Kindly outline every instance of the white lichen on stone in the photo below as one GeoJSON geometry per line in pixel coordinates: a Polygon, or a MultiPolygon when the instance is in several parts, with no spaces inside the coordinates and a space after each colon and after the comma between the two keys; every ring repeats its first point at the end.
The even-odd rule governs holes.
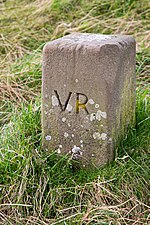
{"type": "Polygon", "coordinates": [[[70,113],[73,107],[69,104],[68,104],[66,109],[67,109],[70,113]]]}
{"type": "Polygon", "coordinates": [[[107,134],[106,133],[102,133],[101,135],[101,139],[104,140],[108,139],[107,138],[107,134]]]}
{"type": "Polygon", "coordinates": [[[91,113],[90,116],[90,120],[91,122],[95,120],[96,120],[96,117],[95,113],[91,113]]]}
{"type": "Polygon", "coordinates": [[[75,153],[80,153],[81,149],[81,148],[76,146],[75,144],[74,147],[72,149],[72,153],[77,154],[75,153]]]}
{"type": "Polygon", "coordinates": [[[106,119],[107,117],[107,113],[106,112],[102,112],[101,110],[101,117],[102,117],[106,119]]]}
{"type": "Polygon", "coordinates": [[[103,139],[101,140],[106,140],[107,138],[107,134],[105,133],[100,134],[99,132],[94,132],[93,134],[93,138],[98,140],[103,139]]]}
{"type": "Polygon", "coordinates": [[[65,139],[66,138],[70,135],[66,132],[64,134],[65,139]]]}
{"type": "Polygon", "coordinates": [[[83,151],[85,150],[81,150],[81,148],[75,145],[74,146],[71,151],[72,151],[73,155],[73,158],[77,159],[78,158],[82,156],[83,155],[83,151]]]}
{"type": "Polygon", "coordinates": [[[59,106],[59,103],[57,97],[54,95],[52,95],[52,105],[55,106],[59,106]]]}
{"type": "Polygon", "coordinates": [[[99,108],[99,104],[95,104],[95,108],[99,108]]]}
{"type": "Polygon", "coordinates": [[[92,99],[90,99],[88,100],[89,104],[93,105],[94,104],[94,100],[92,99]]]}
{"type": "Polygon", "coordinates": [[[44,138],[48,141],[52,140],[51,139],[51,136],[49,135],[48,135],[44,138]]]}
{"type": "Polygon", "coordinates": [[[57,152],[59,155],[61,152],[61,151],[58,147],[57,152]]]}
{"type": "Polygon", "coordinates": [[[96,139],[100,140],[101,136],[99,132],[94,132],[93,134],[93,138],[96,139]]]}
{"type": "Polygon", "coordinates": [[[90,115],[90,121],[92,121],[96,120],[101,121],[101,117],[105,118],[106,120],[107,116],[106,112],[102,112],[101,110],[96,111],[98,112],[92,113],[90,115]]]}
{"type": "Polygon", "coordinates": [[[65,122],[66,120],[66,118],[64,116],[62,119],[62,122],[65,122]]]}
{"type": "Polygon", "coordinates": [[[96,114],[96,120],[100,121],[101,119],[101,110],[98,110],[96,114]]]}

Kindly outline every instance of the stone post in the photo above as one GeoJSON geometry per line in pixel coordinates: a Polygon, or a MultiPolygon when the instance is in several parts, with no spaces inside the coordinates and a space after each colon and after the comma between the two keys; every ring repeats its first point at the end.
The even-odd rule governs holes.
{"type": "Polygon", "coordinates": [[[45,45],[43,52],[43,66],[42,89],[42,117],[43,149],[50,151],[56,150],[57,154],[70,154],[75,159],[81,161],[81,166],[86,167],[94,166],[98,167],[107,163],[114,159],[114,150],[120,138],[126,131],[128,126],[130,126],[134,123],[135,107],[135,41],[131,36],[121,35],[111,35],[89,34],[75,33],[50,42],[45,45]]]}

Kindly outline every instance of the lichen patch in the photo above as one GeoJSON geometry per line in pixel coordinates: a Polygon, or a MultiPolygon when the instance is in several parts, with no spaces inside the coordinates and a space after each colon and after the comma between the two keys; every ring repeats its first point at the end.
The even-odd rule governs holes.
{"type": "Polygon", "coordinates": [[[60,148],[58,148],[57,151],[58,154],[62,153],[61,152],[60,148]]]}
{"type": "Polygon", "coordinates": [[[77,159],[83,155],[83,151],[85,150],[81,150],[81,148],[75,145],[74,146],[71,151],[73,154],[73,158],[77,159]]]}
{"type": "Polygon", "coordinates": [[[106,140],[107,138],[107,134],[105,133],[100,134],[99,132],[94,132],[93,134],[93,138],[98,140],[103,139],[101,140],[106,140]]]}
{"type": "Polygon", "coordinates": [[[101,121],[101,117],[106,119],[107,117],[107,116],[106,112],[102,112],[101,110],[96,111],[98,112],[92,113],[90,115],[90,120],[91,122],[95,120],[101,121]]]}
{"type": "Polygon", "coordinates": [[[45,137],[46,141],[50,141],[51,140],[51,136],[49,135],[48,135],[45,137]]]}
{"type": "Polygon", "coordinates": [[[100,140],[101,136],[102,135],[98,132],[94,132],[93,134],[93,138],[96,139],[100,140]]]}
{"type": "Polygon", "coordinates": [[[95,108],[99,108],[99,104],[95,104],[95,108]]]}
{"type": "Polygon", "coordinates": [[[101,139],[104,140],[108,139],[107,138],[107,134],[106,133],[102,133],[101,135],[101,139]]]}
{"type": "Polygon", "coordinates": [[[66,109],[70,112],[71,112],[73,108],[68,102],[67,108],[66,109]]]}
{"type": "Polygon", "coordinates": [[[95,103],[93,99],[90,99],[88,100],[89,104],[93,105],[95,103]]]}
{"type": "Polygon", "coordinates": [[[101,110],[98,110],[96,114],[96,118],[99,122],[101,119],[101,110]]]}
{"type": "Polygon", "coordinates": [[[106,112],[102,112],[101,110],[101,117],[102,117],[106,119],[107,117],[107,113],[106,112]]]}
{"type": "Polygon", "coordinates": [[[64,134],[65,139],[66,138],[70,135],[66,132],[64,134]]]}
{"type": "Polygon", "coordinates": [[[65,122],[66,120],[66,118],[64,116],[62,119],[62,122],[65,122]]]}
{"type": "Polygon", "coordinates": [[[55,106],[59,106],[59,103],[57,97],[54,95],[52,95],[52,105],[55,106]]]}
{"type": "Polygon", "coordinates": [[[96,120],[96,114],[95,113],[91,113],[90,116],[90,120],[91,122],[95,120],[96,120]]]}
{"type": "Polygon", "coordinates": [[[81,150],[81,148],[76,146],[75,144],[74,147],[72,149],[72,153],[74,153],[75,154],[80,152],[81,150]]]}

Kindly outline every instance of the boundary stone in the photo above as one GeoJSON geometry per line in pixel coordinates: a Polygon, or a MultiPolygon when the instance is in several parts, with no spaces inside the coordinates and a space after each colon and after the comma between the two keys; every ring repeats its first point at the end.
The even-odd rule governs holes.
{"type": "Polygon", "coordinates": [[[56,150],[58,154],[69,154],[75,159],[80,160],[83,167],[97,166],[98,167],[111,161],[114,157],[114,149],[120,137],[124,135],[128,127],[134,123],[135,113],[135,41],[131,36],[121,35],[111,35],[89,34],[74,33],[50,42],[45,45],[43,52],[43,66],[42,89],[42,121],[43,143],[43,148],[49,151],[56,150]]]}

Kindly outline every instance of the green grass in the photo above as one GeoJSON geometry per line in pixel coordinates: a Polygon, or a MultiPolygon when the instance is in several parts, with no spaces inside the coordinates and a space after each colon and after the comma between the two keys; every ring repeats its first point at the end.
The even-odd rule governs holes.
{"type": "Polygon", "coordinates": [[[77,224],[86,225],[111,224],[115,225],[130,224],[149,224],[149,164],[150,134],[150,116],[149,65],[150,61],[149,46],[149,1],[131,0],[124,1],[114,0],[56,0],[52,1],[48,0],[43,1],[35,0],[8,0],[4,2],[0,1],[1,40],[0,51],[0,66],[2,74],[0,83],[1,113],[0,122],[1,126],[0,147],[0,224],[6,225],[11,224],[38,224],[43,225],[47,224],[68,225],[77,224]],[[116,156],[113,162],[98,169],[86,171],[80,168],[69,156],[59,157],[53,152],[49,153],[42,150],[41,137],[41,73],[41,55],[44,44],[49,41],[74,31],[113,34],[121,33],[133,35],[137,42],[137,64],[136,68],[137,80],[136,125],[129,130],[116,149],[116,156]]]}
{"type": "Polygon", "coordinates": [[[98,170],[90,171],[85,171],[81,169],[73,162],[71,158],[65,157],[58,158],[54,152],[50,153],[42,151],[41,144],[40,107],[40,99],[36,99],[35,103],[30,103],[27,108],[23,103],[20,108],[13,111],[12,116],[9,123],[3,126],[1,138],[0,142],[2,146],[0,150],[0,158],[1,162],[0,166],[1,172],[0,176],[1,190],[1,200],[4,204],[2,208],[2,213],[6,210],[7,212],[5,216],[13,223],[13,217],[15,221],[19,220],[18,214],[25,215],[24,221],[28,220],[31,215],[35,216],[37,224],[39,217],[44,220],[46,217],[49,222],[63,220],[69,224],[70,218],[66,219],[71,215],[74,216],[74,220],[71,219],[70,225],[75,220],[81,222],[87,212],[90,220],[90,224],[99,224],[99,221],[115,221],[118,217],[118,224],[123,220],[128,224],[136,221],[137,217],[143,222],[147,221],[148,211],[148,200],[149,196],[148,185],[149,172],[148,163],[149,159],[147,155],[148,151],[149,142],[147,134],[150,133],[150,123],[148,119],[149,111],[149,106],[147,97],[147,91],[138,91],[137,104],[136,127],[130,130],[118,148],[116,157],[114,162],[98,170]],[[13,204],[18,204],[14,210],[13,204]],[[19,206],[20,203],[29,206],[19,206]],[[132,213],[128,215],[129,210],[132,210],[132,213]],[[7,206],[10,201],[12,206],[7,206]],[[105,203],[106,208],[102,209],[105,203]],[[9,217],[9,213],[14,215],[9,217]],[[124,218],[121,221],[120,217],[124,218]],[[116,206],[115,210],[112,208],[116,206]]]}

